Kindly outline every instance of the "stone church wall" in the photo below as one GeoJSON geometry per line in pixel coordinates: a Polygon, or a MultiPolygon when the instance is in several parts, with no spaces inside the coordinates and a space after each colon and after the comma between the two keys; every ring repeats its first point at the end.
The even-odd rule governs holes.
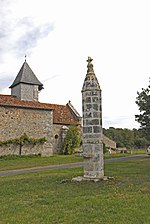
{"type": "MultiPolygon", "coordinates": [[[[22,151],[22,155],[25,154],[40,154],[43,156],[49,156],[53,154],[53,144],[52,146],[53,140],[52,130],[53,128],[53,112],[50,110],[30,109],[26,108],[6,107],[1,106],[0,109],[0,141],[3,141],[20,137],[23,133],[26,133],[29,137],[36,138],[41,138],[46,137],[47,141],[43,144],[38,144],[33,147],[33,145],[29,146],[23,146],[22,151]]],[[[19,148],[12,144],[8,145],[10,146],[0,146],[0,155],[17,154],[19,154],[19,148]]]]}
{"type": "Polygon", "coordinates": [[[54,138],[53,147],[53,152],[57,154],[59,154],[62,148],[62,145],[63,139],[66,133],[66,129],[67,131],[69,127],[69,124],[68,126],[61,124],[53,124],[53,140],[54,138]]]}

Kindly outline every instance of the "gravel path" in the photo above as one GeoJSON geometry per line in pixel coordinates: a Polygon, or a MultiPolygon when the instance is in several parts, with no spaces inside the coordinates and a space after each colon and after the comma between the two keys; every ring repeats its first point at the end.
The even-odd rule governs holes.
{"type": "MultiPolygon", "coordinates": [[[[4,176],[8,176],[15,175],[19,174],[32,173],[44,170],[49,170],[64,169],[71,168],[80,167],[84,165],[84,162],[75,162],[77,163],[64,164],[56,165],[44,166],[28,168],[14,170],[0,171],[0,175],[1,177],[4,176]]],[[[135,155],[131,156],[121,157],[115,158],[105,159],[105,163],[113,162],[126,161],[131,159],[142,158],[147,158],[147,155],[143,154],[139,154],[141,155],[135,155]]]]}

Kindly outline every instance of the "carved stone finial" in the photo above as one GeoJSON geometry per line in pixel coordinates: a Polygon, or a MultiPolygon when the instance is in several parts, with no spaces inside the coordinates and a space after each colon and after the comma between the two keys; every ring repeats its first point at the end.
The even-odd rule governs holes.
{"type": "Polygon", "coordinates": [[[92,63],[93,59],[90,57],[88,57],[87,63],[88,61],[87,68],[88,68],[87,72],[94,72],[93,68],[93,64],[92,63]]]}
{"type": "Polygon", "coordinates": [[[90,57],[89,56],[87,62],[90,63],[93,59],[90,57]]]}

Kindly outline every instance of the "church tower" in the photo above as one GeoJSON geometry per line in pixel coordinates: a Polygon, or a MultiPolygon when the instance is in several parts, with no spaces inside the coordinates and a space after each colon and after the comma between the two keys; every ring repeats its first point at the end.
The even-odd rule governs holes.
{"type": "Polygon", "coordinates": [[[11,86],[8,88],[11,88],[11,95],[15,96],[20,99],[23,100],[34,101],[38,101],[38,99],[39,91],[43,89],[43,85],[37,78],[31,69],[26,61],[26,59],[22,66],[19,72],[11,86]]]}

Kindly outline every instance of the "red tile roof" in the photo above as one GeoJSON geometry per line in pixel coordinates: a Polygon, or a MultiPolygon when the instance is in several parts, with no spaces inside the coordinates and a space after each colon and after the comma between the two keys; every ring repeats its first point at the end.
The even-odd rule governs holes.
{"type": "Polygon", "coordinates": [[[70,108],[66,105],[60,105],[54,104],[42,103],[34,101],[29,101],[21,100],[14,96],[8,95],[4,95],[0,94],[0,106],[11,107],[16,107],[27,108],[36,109],[49,110],[53,110],[53,123],[60,124],[78,124],[80,123],[78,118],[72,113],[71,114],[70,108]]]}

